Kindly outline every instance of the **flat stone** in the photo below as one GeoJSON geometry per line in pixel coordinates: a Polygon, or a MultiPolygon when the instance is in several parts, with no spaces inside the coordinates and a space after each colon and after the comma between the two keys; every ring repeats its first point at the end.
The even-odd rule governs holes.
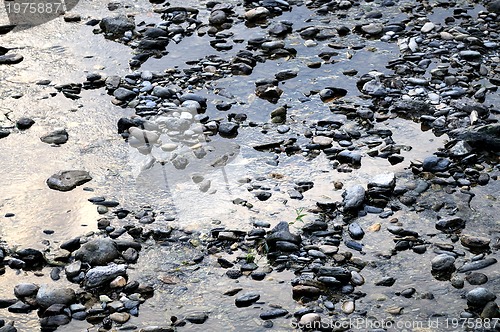
{"type": "Polygon", "coordinates": [[[185,316],[185,320],[191,323],[196,324],[202,324],[208,319],[208,315],[206,313],[202,312],[194,312],[185,316]]]}
{"type": "Polygon", "coordinates": [[[16,64],[22,62],[24,58],[22,55],[11,53],[12,54],[0,55],[0,65],[5,64],[9,65],[12,64],[16,64]]]}
{"type": "Polygon", "coordinates": [[[45,135],[40,138],[41,141],[48,144],[63,144],[67,142],[69,138],[69,136],[68,132],[64,129],[57,129],[52,132],[45,135]]]}
{"type": "Polygon", "coordinates": [[[489,238],[485,237],[476,236],[468,235],[465,234],[460,237],[460,241],[463,246],[473,249],[477,249],[488,248],[491,240],[489,238]]]}
{"type": "Polygon", "coordinates": [[[37,304],[43,308],[47,308],[54,304],[62,304],[68,306],[76,301],[76,297],[74,289],[69,288],[62,288],[56,283],[52,284],[48,284],[42,285],[38,291],[36,298],[37,304]]]}
{"type": "Polygon", "coordinates": [[[81,185],[92,180],[92,178],[89,173],[90,172],[78,170],[70,170],[68,171],[62,171],[58,173],[51,176],[46,182],[49,188],[60,191],[68,191],[72,190],[81,185]]]}
{"type": "Polygon", "coordinates": [[[247,307],[252,305],[252,304],[260,299],[260,294],[256,293],[246,293],[242,295],[237,297],[235,300],[235,305],[238,307],[247,307]]]}
{"type": "Polygon", "coordinates": [[[88,288],[92,288],[103,285],[113,280],[119,276],[125,276],[127,267],[125,264],[116,265],[112,264],[114,265],[102,266],[96,267],[91,269],[86,273],[84,285],[88,288]]]}

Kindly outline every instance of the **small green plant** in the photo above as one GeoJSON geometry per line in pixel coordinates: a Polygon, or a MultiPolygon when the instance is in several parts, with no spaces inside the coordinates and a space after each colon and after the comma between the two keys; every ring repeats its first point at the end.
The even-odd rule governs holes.
{"type": "Polygon", "coordinates": [[[253,250],[251,250],[251,251],[247,253],[245,259],[247,263],[253,263],[255,260],[255,253],[254,255],[253,250]]]}
{"type": "Polygon", "coordinates": [[[298,221],[302,222],[302,223],[304,222],[302,218],[306,216],[308,214],[303,213],[304,209],[305,208],[299,208],[295,209],[296,216],[294,221],[289,223],[291,225],[298,221]]]}

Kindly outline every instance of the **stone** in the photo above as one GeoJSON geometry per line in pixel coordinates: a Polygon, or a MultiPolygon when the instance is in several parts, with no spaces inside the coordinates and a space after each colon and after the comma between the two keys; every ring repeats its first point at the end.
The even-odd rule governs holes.
{"type": "Polygon", "coordinates": [[[362,205],[364,201],[365,197],[365,190],[363,186],[359,185],[354,185],[354,186],[347,189],[346,190],[342,195],[344,199],[344,209],[347,210],[354,210],[359,209],[362,205]]]}
{"type": "Polygon", "coordinates": [[[317,144],[323,147],[331,146],[333,139],[329,137],[323,136],[315,136],[314,138],[313,136],[312,142],[313,144],[317,144]]]}
{"type": "Polygon", "coordinates": [[[37,293],[36,300],[38,305],[43,308],[47,308],[54,304],[60,304],[68,306],[76,301],[76,297],[74,289],[61,287],[56,283],[52,284],[45,284],[41,286],[37,293]]]}
{"type": "Polygon", "coordinates": [[[486,304],[481,313],[480,317],[486,320],[487,319],[491,319],[491,320],[500,318],[500,310],[498,306],[494,301],[491,301],[486,304]]]}
{"type": "Polygon", "coordinates": [[[471,249],[481,249],[488,248],[491,240],[489,238],[485,237],[475,236],[465,234],[460,237],[460,241],[462,245],[471,249]]]}
{"type": "Polygon", "coordinates": [[[75,13],[69,12],[64,15],[64,21],[67,22],[77,22],[81,21],[81,15],[77,13],[75,13]]]}
{"type": "Polygon", "coordinates": [[[41,141],[48,144],[63,144],[67,142],[69,138],[68,132],[64,129],[57,129],[52,132],[45,135],[40,138],[41,141]]]}
{"type": "Polygon", "coordinates": [[[86,273],[85,277],[84,284],[86,288],[92,288],[96,287],[101,286],[113,280],[119,276],[125,276],[127,267],[125,264],[116,265],[112,264],[107,266],[99,266],[91,269],[86,273]]]}
{"type": "Polygon", "coordinates": [[[111,320],[119,324],[123,324],[127,322],[130,318],[131,317],[129,313],[123,312],[113,312],[109,317],[111,320]]]}
{"type": "Polygon", "coordinates": [[[486,258],[481,260],[469,262],[470,263],[466,263],[458,269],[458,273],[463,273],[467,272],[481,269],[497,263],[497,259],[491,257],[490,258],[486,258]]]}
{"type": "Polygon", "coordinates": [[[112,17],[106,17],[101,20],[99,24],[101,29],[106,33],[110,34],[114,36],[121,36],[125,34],[125,32],[135,30],[135,25],[134,20],[124,15],[119,15],[112,17]]]}
{"type": "Polygon", "coordinates": [[[31,283],[23,283],[16,285],[14,288],[14,295],[18,298],[22,298],[27,297],[36,296],[37,293],[39,289],[39,286],[35,284],[31,283]]]}
{"type": "Polygon", "coordinates": [[[373,36],[380,35],[383,31],[383,25],[379,23],[368,23],[370,24],[363,25],[361,28],[362,31],[367,34],[373,36]]]}
{"type": "Polygon", "coordinates": [[[24,59],[25,58],[21,55],[13,53],[9,53],[11,54],[1,55],[0,56],[0,65],[5,64],[9,65],[12,64],[16,64],[22,62],[24,59]]]}
{"type": "Polygon", "coordinates": [[[231,122],[224,122],[220,124],[218,130],[219,130],[219,134],[224,137],[232,137],[238,134],[238,130],[239,126],[237,123],[231,122]]]}
{"type": "Polygon", "coordinates": [[[33,311],[33,307],[28,304],[19,301],[15,303],[8,307],[8,311],[14,313],[29,313],[32,309],[33,311]]]}
{"type": "Polygon", "coordinates": [[[69,191],[74,189],[78,186],[82,185],[88,182],[93,179],[92,178],[89,173],[90,172],[79,170],[69,170],[67,171],[62,171],[58,173],[51,176],[46,182],[49,188],[60,191],[69,191]]]}
{"type": "Polygon", "coordinates": [[[393,173],[382,173],[384,174],[379,174],[374,177],[368,184],[368,188],[376,187],[387,188],[393,188],[395,185],[395,174],[393,173]]]}
{"type": "Polygon", "coordinates": [[[246,293],[239,296],[235,299],[235,305],[238,307],[247,307],[252,305],[252,304],[260,299],[260,294],[256,293],[246,293]]]}
{"type": "Polygon", "coordinates": [[[462,218],[458,217],[447,217],[449,218],[444,218],[437,221],[435,225],[436,229],[437,229],[446,233],[452,233],[465,228],[465,222],[462,218]]]}
{"type": "Polygon", "coordinates": [[[255,8],[248,10],[250,11],[245,12],[245,18],[249,21],[254,21],[263,19],[267,18],[270,14],[270,12],[267,8],[263,7],[257,7],[255,8]]]}
{"type": "Polygon", "coordinates": [[[272,319],[284,316],[286,316],[288,313],[287,309],[277,308],[268,311],[262,312],[259,316],[261,319],[265,320],[272,319]]]}
{"type": "Polygon", "coordinates": [[[301,317],[299,321],[299,325],[304,326],[310,326],[316,322],[321,322],[321,317],[319,314],[315,313],[307,313],[301,317]]]}
{"type": "Polygon", "coordinates": [[[424,159],[423,164],[423,169],[424,171],[435,172],[442,172],[447,170],[450,164],[451,163],[449,159],[435,156],[429,156],[424,159]]]}
{"type": "Polygon", "coordinates": [[[466,128],[461,128],[450,131],[448,135],[452,138],[463,140],[470,144],[472,146],[479,149],[485,150],[489,150],[500,151],[500,123],[493,123],[491,124],[475,126],[470,126],[466,128]]]}
{"type": "Polygon", "coordinates": [[[365,233],[361,227],[358,223],[354,222],[354,223],[349,224],[348,228],[348,232],[351,237],[356,240],[359,240],[363,238],[365,234],[365,233]]]}
{"type": "Polygon", "coordinates": [[[102,238],[100,239],[93,240],[82,245],[81,248],[74,252],[74,257],[76,259],[89,264],[93,266],[98,265],[105,265],[120,257],[120,253],[117,246],[116,242],[114,240],[107,238],[102,238]]]}
{"type": "Polygon", "coordinates": [[[488,302],[493,301],[495,300],[497,296],[495,294],[484,288],[475,288],[467,293],[466,297],[467,299],[467,303],[472,306],[477,307],[484,307],[488,302]]]}
{"type": "Polygon", "coordinates": [[[465,279],[469,284],[474,285],[480,285],[484,284],[488,281],[488,277],[484,274],[479,272],[472,272],[465,277],[465,279]]]}
{"type": "Polygon", "coordinates": [[[35,122],[33,119],[24,117],[17,120],[16,125],[16,127],[20,130],[26,130],[30,128],[35,122]]]}
{"type": "Polygon", "coordinates": [[[195,324],[202,324],[208,319],[208,315],[206,313],[202,312],[194,312],[186,315],[184,319],[189,322],[195,324]]]}
{"type": "Polygon", "coordinates": [[[121,101],[127,101],[132,99],[136,97],[136,93],[134,91],[121,87],[112,92],[116,99],[117,99],[121,101]]]}
{"type": "Polygon", "coordinates": [[[434,29],[435,25],[431,22],[427,22],[422,26],[421,31],[423,33],[427,33],[431,32],[434,29]]]}
{"type": "Polygon", "coordinates": [[[455,269],[454,262],[455,264],[455,258],[452,256],[446,254],[442,254],[433,258],[431,261],[432,270],[437,272],[441,272],[452,271],[455,269]]]}

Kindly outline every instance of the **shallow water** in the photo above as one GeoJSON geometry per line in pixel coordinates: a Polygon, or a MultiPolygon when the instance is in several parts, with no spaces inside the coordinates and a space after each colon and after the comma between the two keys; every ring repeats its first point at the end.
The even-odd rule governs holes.
{"type": "MultiPolygon", "coordinates": [[[[181,192],[169,186],[159,165],[137,177],[128,146],[115,131],[118,118],[131,115],[133,111],[112,105],[104,90],[82,91],[80,100],[72,101],[61,96],[47,97],[55,84],[83,81],[87,72],[100,72],[110,75],[125,75],[128,71],[129,48],[92,33],[92,28],[81,24],[69,24],[57,19],[39,27],[0,37],[0,44],[19,48],[26,59],[19,65],[2,67],[0,74],[1,111],[10,110],[9,118],[16,119],[25,115],[35,118],[36,125],[25,132],[12,134],[0,141],[0,169],[4,173],[0,190],[0,238],[10,246],[47,248],[46,240],[55,243],[96,230],[97,211],[87,198],[101,195],[120,201],[123,208],[135,209],[146,204],[177,219],[172,223],[189,230],[205,232],[216,225],[249,230],[253,219],[267,220],[274,224],[281,220],[293,221],[298,209],[312,207],[318,201],[340,201],[342,191],[333,189],[333,181],[365,184],[376,174],[395,171],[402,179],[410,177],[410,160],[422,160],[444,145],[447,136],[435,137],[431,131],[422,131],[419,124],[398,118],[375,124],[377,128],[392,129],[395,143],[412,148],[408,151],[402,149],[403,163],[391,167],[385,159],[364,156],[361,168],[351,173],[333,171],[328,160],[321,156],[309,161],[301,155],[280,155],[278,168],[264,163],[275,154],[255,152],[252,145],[279,139],[284,136],[272,131],[262,134],[244,126],[234,141],[242,146],[240,157],[225,169],[233,190],[204,195],[188,183],[180,183],[181,192]],[[231,200],[237,197],[249,200],[254,196],[236,181],[243,176],[268,176],[272,174],[283,176],[274,182],[282,185],[279,191],[273,191],[273,200],[255,203],[252,210],[232,204],[231,200]],[[52,191],[44,183],[49,176],[62,169],[88,169],[94,178],[87,185],[95,192],[83,191],[81,187],[67,193],[52,191]],[[60,147],[52,147],[40,141],[38,137],[58,127],[67,127],[70,140],[60,147]],[[289,200],[286,185],[302,179],[314,181],[315,185],[301,201],[289,200]],[[41,79],[53,80],[49,87],[34,85],[41,79]],[[20,91],[24,95],[18,99],[11,98],[20,91]],[[15,213],[13,218],[4,218],[5,213],[15,213]],[[55,234],[45,235],[42,230],[52,230],[55,234]]],[[[234,298],[222,295],[228,289],[242,286],[244,292],[258,287],[260,283],[245,277],[236,282],[223,276],[224,270],[217,267],[216,258],[208,255],[199,269],[178,263],[194,258],[199,249],[185,246],[160,246],[151,244],[142,251],[140,260],[129,273],[131,278],[154,284],[156,295],[141,306],[140,316],[126,324],[141,326],[167,324],[172,316],[181,316],[189,311],[200,310],[210,312],[210,319],[203,325],[188,325],[189,331],[264,331],[257,313],[272,304],[293,303],[287,308],[291,313],[303,306],[291,300],[290,281],[292,272],[271,273],[264,289],[260,289],[262,304],[242,309],[234,309],[234,298]],[[171,276],[177,284],[170,285],[157,280],[159,275],[171,276]]],[[[319,50],[332,50],[325,42],[309,49],[298,36],[292,34],[286,45],[297,49],[298,56],[290,59],[270,60],[258,65],[250,76],[225,78],[212,83],[213,90],[200,92],[209,96],[209,101],[222,100],[237,101],[230,112],[247,113],[249,121],[266,122],[275,106],[254,96],[254,81],[283,69],[302,68],[299,77],[281,83],[284,93],[280,101],[289,105],[293,130],[301,134],[312,120],[327,118],[331,115],[329,107],[313,94],[310,101],[299,103],[298,98],[328,86],[342,87],[348,90],[345,100],[365,105],[355,85],[357,77],[372,70],[388,72],[384,64],[399,55],[396,45],[372,40],[361,50],[341,49],[333,64],[324,64],[318,69],[305,68],[305,62],[316,61],[319,50]],[[358,76],[350,77],[341,74],[345,69],[360,69],[358,76]],[[213,91],[225,91],[233,95],[230,99],[213,91]]],[[[382,232],[367,234],[362,242],[365,246],[363,260],[377,261],[377,267],[367,267],[361,272],[370,282],[359,288],[368,296],[356,302],[358,308],[382,320],[390,315],[384,310],[393,305],[405,307],[401,320],[417,319],[424,321],[437,312],[447,315],[461,311],[466,303],[460,298],[466,290],[453,290],[448,282],[435,280],[430,273],[431,250],[422,256],[406,251],[380,263],[379,254],[393,247],[392,236],[385,230],[389,221],[370,215],[359,220],[364,229],[376,222],[382,223],[382,232]],[[433,300],[406,299],[393,293],[414,286],[418,293],[432,292],[437,297],[433,300]],[[396,286],[389,288],[374,286],[372,281],[387,275],[397,276],[396,286]]],[[[167,47],[169,54],[161,59],[149,59],[141,68],[145,70],[161,70],[172,67],[186,68],[187,61],[218,53],[208,45],[209,37],[192,36],[167,47]]],[[[500,190],[495,180],[490,186],[472,189],[476,196],[472,201],[470,232],[480,229],[499,230],[496,200],[483,198],[493,196],[500,190]]],[[[48,282],[48,270],[43,277],[35,277],[31,271],[18,275],[8,268],[7,273],[0,278],[0,293],[11,295],[13,287],[21,281],[41,283],[48,282]]],[[[401,211],[395,214],[406,228],[426,233],[433,225],[432,216],[401,211]]],[[[294,29],[309,25],[307,18],[318,19],[303,5],[285,13],[279,18],[294,21],[294,29]]],[[[101,1],[81,1],[75,10],[85,17],[101,17],[106,3],[101,1]]],[[[36,315],[12,315],[2,308],[1,317],[16,320],[16,326],[24,330],[33,330],[37,326],[36,315]]],[[[153,22],[159,20],[157,15],[148,13],[142,2],[134,1],[130,5],[139,12],[138,18],[153,22]]],[[[260,26],[248,29],[238,25],[233,28],[236,38],[248,34],[262,33],[260,26]]],[[[90,327],[87,323],[73,321],[59,331],[85,331],[90,327]]],[[[291,331],[288,319],[275,319],[273,331],[291,331]]],[[[439,22],[448,14],[447,10],[437,9],[431,19],[439,22]]],[[[227,59],[246,45],[235,43],[233,50],[219,54],[227,59]]],[[[489,281],[487,286],[496,293],[500,292],[498,278],[489,281]]],[[[211,177],[223,188],[225,180],[223,174],[215,172],[211,177]]],[[[356,45],[361,38],[352,34],[341,43],[356,45]]],[[[211,116],[225,117],[211,103],[207,112],[211,116]]],[[[204,8],[206,2],[187,1],[182,3],[204,8]]],[[[489,267],[484,273],[494,277],[494,267],[489,267]]],[[[327,23],[334,26],[342,20],[327,23]]],[[[399,15],[396,10],[389,19],[399,15]]],[[[299,230],[301,223],[292,226],[299,230]]]]}

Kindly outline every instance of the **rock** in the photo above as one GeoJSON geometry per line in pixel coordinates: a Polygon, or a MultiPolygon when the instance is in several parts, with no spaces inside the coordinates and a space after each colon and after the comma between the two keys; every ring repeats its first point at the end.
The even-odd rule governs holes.
{"type": "Polygon", "coordinates": [[[135,29],[135,25],[134,20],[123,15],[119,15],[114,17],[106,17],[101,20],[99,24],[101,29],[106,33],[110,34],[114,36],[122,36],[125,32],[129,31],[133,31],[135,29]]]}
{"type": "Polygon", "coordinates": [[[396,282],[396,279],[392,277],[386,277],[380,280],[375,282],[376,287],[377,286],[381,286],[390,287],[396,282]]]}
{"type": "Polygon", "coordinates": [[[488,4],[487,9],[490,12],[500,14],[500,0],[495,0],[493,1],[492,1],[488,4]]]}
{"type": "Polygon", "coordinates": [[[280,317],[285,316],[289,313],[288,312],[286,309],[278,308],[277,309],[273,309],[268,311],[263,312],[259,315],[261,319],[265,320],[272,319],[280,317]]]}
{"type": "Polygon", "coordinates": [[[454,264],[456,259],[452,256],[446,254],[442,254],[433,258],[431,261],[432,270],[438,272],[444,272],[453,271],[455,268],[454,264]]]}
{"type": "Polygon", "coordinates": [[[321,317],[319,314],[315,313],[307,313],[301,317],[299,321],[299,325],[304,326],[314,326],[311,324],[314,324],[316,322],[321,322],[321,317]]]}
{"type": "Polygon", "coordinates": [[[488,302],[493,301],[496,299],[496,295],[488,290],[484,288],[476,288],[468,292],[466,296],[468,304],[475,307],[484,307],[488,302]]]}
{"type": "Polygon", "coordinates": [[[226,22],[227,18],[227,17],[226,13],[222,10],[215,10],[210,13],[209,22],[210,24],[215,25],[220,25],[226,22]]]}
{"type": "Polygon", "coordinates": [[[439,219],[441,220],[437,221],[435,225],[436,229],[437,229],[446,233],[453,233],[457,231],[465,228],[465,222],[462,218],[456,217],[448,217],[450,218],[439,219]]]}
{"type": "Polygon", "coordinates": [[[353,239],[358,240],[362,239],[364,237],[365,233],[361,227],[358,223],[354,222],[354,223],[349,224],[348,229],[349,234],[353,239]]]}
{"type": "Polygon", "coordinates": [[[51,316],[40,319],[40,323],[42,330],[53,330],[59,326],[65,325],[69,323],[72,319],[68,316],[63,314],[58,314],[60,315],[51,316]]]}
{"type": "Polygon", "coordinates": [[[359,209],[362,205],[365,198],[365,189],[360,185],[354,185],[354,186],[347,189],[346,190],[342,195],[344,199],[344,209],[347,210],[354,210],[359,209]]]}
{"type": "Polygon", "coordinates": [[[459,56],[464,59],[469,61],[476,60],[480,58],[481,58],[481,53],[477,51],[468,50],[464,50],[459,52],[459,56]]]}
{"type": "Polygon", "coordinates": [[[465,128],[456,129],[449,132],[448,135],[452,138],[463,140],[470,144],[472,146],[484,150],[489,150],[500,151],[500,123],[486,124],[488,125],[473,126],[465,128]]]}
{"type": "Polygon", "coordinates": [[[152,95],[162,98],[169,98],[171,97],[173,93],[171,90],[171,89],[160,86],[156,86],[153,88],[152,95]]]}
{"type": "Polygon", "coordinates": [[[26,249],[21,249],[16,251],[13,255],[13,257],[22,260],[25,264],[24,269],[27,269],[40,268],[47,263],[42,252],[38,250],[30,248],[24,248],[26,249]]]}
{"type": "Polygon", "coordinates": [[[39,286],[35,284],[31,283],[22,283],[17,285],[16,285],[14,289],[14,293],[17,298],[31,297],[36,295],[39,289],[39,286]]]}
{"type": "Polygon", "coordinates": [[[282,221],[275,226],[270,232],[266,239],[268,245],[271,250],[276,249],[277,242],[281,241],[285,242],[289,242],[293,244],[297,245],[301,243],[301,239],[300,235],[292,234],[289,230],[289,223],[282,221]]]}
{"type": "Polygon", "coordinates": [[[275,245],[275,249],[278,251],[289,252],[294,252],[299,250],[299,246],[293,243],[285,241],[277,241],[275,245]]]}
{"type": "Polygon", "coordinates": [[[18,54],[12,53],[4,55],[0,55],[0,65],[5,64],[9,65],[12,64],[16,64],[22,62],[24,58],[23,56],[18,54]]]}
{"type": "Polygon", "coordinates": [[[368,188],[376,187],[387,188],[394,188],[395,184],[395,174],[393,173],[385,173],[377,175],[368,183],[368,188]]]}
{"type": "Polygon", "coordinates": [[[485,258],[485,259],[477,261],[473,261],[468,263],[466,263],[458,269],[458,273],[463,273],[467,272],[481,269],[497,263],[497,260],[494,258],[485,258]]]}
{"type": "Polygon", "coordinates": [[[90,172],[78,170],[70,170],[68,171],[63,171],[53,175],[46,181],[48,187],[54,190],[63,191],[68,191],[72,190],[81,185],[93,179],[92,178],[89,173],[90,172]]]}
{"type": "Polygon", "coordinates": [[[341,304],[341,308],[342,312],[348,315],[354,312],[355,308],[355,302],[350,300],[346,301],[341,304]]]}
{"type": "Polygon", "coordinates": [[[264,84],[266,85],[261,85],[256,87],[255,92],[256,95],[260,98],[267,100],[272,103],[277,103],[283,93],[283,90],[278,87],[271,84],[264,84]]]}
{"type": "Polygon", "coordinates": [[[64,288],[60,287],[56,282],[52,284],[46,284],[41,286],[37,293],[36,300],[38,305],[43,308],[47,308],[54,304],[60,304],[68,306],[76,301],[76,297],[74,289],[69,288],[64,288]]]}
{"type": "Polygon", "coordinates": [[[237,123],[231,122],[224,122],[220,124],[218,130],[219,130],[219,134],[223,137],[233,137],[237,135],[239,126],[237,123]]]}
{"type": "Polygon", "coordinates": [[[0,139],[4,138],[10,135],[10,131],[6,130],[0,129],[0,139]]]}
{"type": "Polygon", "coordinates": [[[312,142],[313,144],[317,144],[323,147],[327,147],[332,145],[333,139],[329,137],[323,136],[315,136],[314,138],[313,136],[312,142]]]}
{"type": "Polygon", "coordinates": [[[191,323],[196,324],[202,324],[208,319],[208,315],[206,313],[202,312],[192,312],[194,313],[190,313],[185,316],[185,320],[191,323]]]}
{"type": "Polygon", "coordinates": [[[54,131],[45,135],[40,138],[42,142],[49,144],[63,144],[67,142],[69,137],[68,132],[64,129],[58,129],[54,131]]]}
{"type": "Polygon", "coordinates": [[[355,165],[360,165],[361,163],[362,156],[358,153],[351,151],[345,150],[340,152],[337,156],[337,160],[338,160],[343,163],[349,163],[355,165]]]}
{"type": "Polygon", "coordinates": [[[16,127],[20,130],[25,130],[30,128],[35,122],[33,119],[24,117],[25,118],[20,118],[16,123],[16,127]]]}
{"type": "Polygon", "coordinates": [[[473,272],[469,274],[464,278],[466,279],[469,284],[474,285],[480,285],[484,284],[488,281],[488,277],[485,274],[477,272],[473,272]]]}
{"type": "Polygon", "coordinates": [[[423,162],[423,169],[424,171],[433,172],[442,172],[447,170],[450,164],[451,163],[449,159],[444,158],[435,156],[430,156],[426,158],[425,158],[423,162]]]}
{"type": "Polygon", "coordinates": [[[127,322],[130,319],[131,315],[125,312],[113,312],[109,317],[111,320],[119,324],[123,324],[127,322]]]}
{"type": "Polygon", "coordinates": [[[270,12],[267,8],[263,7],[257,7],[250,10],[245,13],[245,18],[249,21],[254,21],[263,19],[267,18],[270,14],[270,12]]]}
{"type": "Polygon", "coordinates": [[[433,30],[435,26],[432,22],[428,22],[426,23],[422,26],[421,31],[423,33],[427,33],[433,30]]]}
{"type": "Polygon", "coordinates": [[[498,306],[495,302],[491,301],[486,304],[481,313],[480,317],[486,320],[487,319],[496,319],[500,318],[500,310],[498,306]]]}
{"type": "Polygon", "coordinates": [[[490,239],[489,238],[476,236],[468,235],[465,234],[460,237],[460,241],[462,245],[471,249],[483,249],[488,248],[490,243],[490,239]]]}
{"type": "Polygon", "coordinates": [[[313,286],[301,285],[297,285],[292,288],[292,292],[294,300],[295,299],[299,299],[303,297],[312,298],[316,298],[321,294],[321,290],[318,288],[313,286]]]}
{"type": "Polygon", "coordinates": [[[252,304],[260,299],[260,294],[256,293],[246,293],[242,295],[237,297],[235,300],[235,305],[238,307],[247,307],[252,305],[252,304]]]}
{"type": "Polygon", "coordinates": [[[362,31],[367,34],[371,36],[373,36],[380,35],[383,31],[383,25],[379,23],[368,23],[370,24],[363,25],[361,28],[362,31]]]}
{"type": "Polygon", "coordinates": [[[0,327],[0,332],[16,332],[18,331],[17,328],[14,327],[14,322],[10,322],[4,326],[0,327]]]}
{"type": "Polygon", "coordinates": [[[116,99],[117,99],[121,101],[127,101],[132,99],[136,97],[136,93],[135,92],[125,88],[121,87],[112,92],[116,99]]]}
{"type": "Polygon", "coordinates": [[[32,309],[33,311],[33,307],[28,304],[19,301],[8,307],[8,311],[14,313],[29,313],[32,309]]]}
{"type": "Polygon", "coordinates": [[[64,21],[67,22],[77,22],[81,21],[81,15],[77,13],[73,13],[69,12],[64,15],[64,21]]]}
{"type": "Polygon", "coordinates": [[[124,264],[117,265],[114,264],[106,266],[101,266],[90,269],[86,274],[84,284],[86,288],[92,288],[103,285],[111,281],[117,277],[126,275],[127,266],[124,264]]]}
{"type": "Polygon", "coordinates": [[[97,239],[86,243],[81,246],[81,248],[74,252],[75,259],[85,262],[93,266],[98,265],[105,265],[120,257],[120,253],[117,246],[116,242],[111,239],[107,238],[103,238],[101,239],[97,239]]]}

